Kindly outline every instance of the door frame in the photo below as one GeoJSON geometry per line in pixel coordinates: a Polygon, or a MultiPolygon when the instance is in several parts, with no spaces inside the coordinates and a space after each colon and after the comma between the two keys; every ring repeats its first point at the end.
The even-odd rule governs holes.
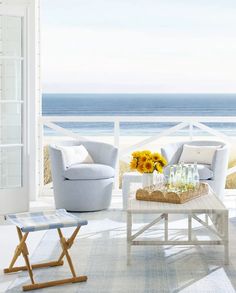
{"type": "Polygon", "coordinates": [[[23,192],[23,198],[20,193],[20,192],[15,189],[6,189],[0,191],[0,199],[5,204],[0,206],[0,215],[11,212],[19,212],[29,210],[29,199],[37,199],[37,142],[37,124],[39,107],[37,107],[39,100],[36,99],[36,88],[38,88],[38,92],[40,93],[39,77],[39,71],[36,65],[38,60],[36,53],[37,51],[36,40],[38,40],[38,34],[36,30],[38,18],[37,15],[37,0],[23,1],[21,2],[13,0],[10,5],[3,2],[0,8],[0,15],[19,16],[23,17],[23,56],[23,84],[22,82],[23,90],[23,105],[22,114],[23,112],[22,122],[23,126],[22,141],[23,146],[22,151],[23,162],[22,171],[23,178],[21,191],[23,192]]]}

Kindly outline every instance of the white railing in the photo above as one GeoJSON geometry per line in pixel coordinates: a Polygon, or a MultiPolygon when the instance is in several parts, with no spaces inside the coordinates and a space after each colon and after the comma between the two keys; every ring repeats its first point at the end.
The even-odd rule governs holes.
{"type": "MultiPolygon", "coordinates": [[[[108,122],[113,123],[113,127],[114,145],[119,149],[119,159],[136,149],[144,146],[149,143],[153,142],[170,135],[184,128],[188,128],[189,139],[192,140],[195,134],[194,127],[199,129],[222,140],[227,143],[231,144],[236,143],[236,139],[225,134],[213,128],[206,125],[205,123],[236,123],[236,117],[218,116],[211,117],[209,116],[204,117],[198,116],[146,116],[74,116],[45,116],[40,118],[39,152],[39,166],[40,188],[42,191],[44,179],[44,162],[43,155],[44,140],[43,127],[46,126],[56,131],[61,136],[67,136],[76,139],[81,139],[82,137],[77,133],[75,133],[56,124],[56,123],[77,122],[84,122],[88,123],[97,122],[108,122]],[[176,125],[164,130],[156,135],[146,138],[139,142],[122,149],[120,147],[120,124],[124,122],[135,123],[135,122],[154,123],[176,123],[176,125]]],[[[115,188],[118,189],[119,183],[119,162],[116,168],[115,188]]],[[[236,171],[236,166],[228,169],[228,176],[236,171]]]]}

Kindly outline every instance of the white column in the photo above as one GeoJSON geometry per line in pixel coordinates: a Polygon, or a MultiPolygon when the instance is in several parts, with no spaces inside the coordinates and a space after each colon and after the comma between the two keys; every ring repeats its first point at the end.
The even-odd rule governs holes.
{"type": "Polygon", "coordinates": [[[29,97],[28,106],[29,116],[28,114],[29,150],[29,191],[31,200],[36,200],[39,194],[39,170],[38,161],[39,153],[38,149],[39,121],[39,116],[41,113],[41,99],[40,90],[41,86],[39,76],[40,78],[39,42],[39,0],[30,0],[28,8],[28,15],[27,19],[29,24],[28,27],[28,55],[27,53],[29,59],[28,64],[28,91],[29,97]]]}

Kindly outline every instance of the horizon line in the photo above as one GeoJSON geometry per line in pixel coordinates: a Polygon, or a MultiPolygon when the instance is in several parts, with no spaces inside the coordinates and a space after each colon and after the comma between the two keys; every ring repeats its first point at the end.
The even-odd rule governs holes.
{"type": "Polygon", "coordinates": [[[42,92],[42,94],[67,94],[72,95],[76,94],[93,95],[125,95],[148,95],[224,95],[235,95],[236,93],[236,92],[195,92],[191,92],[187,93],[183,92],[184,93],[178,92],[180,93],[175,93],[169,92],[171,93],[163,92],[152,93],[146,92],[141,93],[139,92],[131,92],[133,93],[127,92],[120,93],[112,92],[108,92],[110,93],[104,92],[105,93],[97,92],[98,93],[89,92],[83,93],[85,92],[42,92]]]}

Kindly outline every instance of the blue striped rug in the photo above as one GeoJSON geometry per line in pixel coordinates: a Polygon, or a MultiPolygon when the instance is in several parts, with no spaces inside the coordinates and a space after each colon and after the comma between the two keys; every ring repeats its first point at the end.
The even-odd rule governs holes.
{"type": "MultiPolygon", "coordinates": [[[[196,246],[167,246],[163,247],[149,246],[142,246],[132,247],[132,258],[131,265],[127,266],[126,261],[126,214],[118,209],[93,213],[84,213],[80,215],[89,221],[88,225],[83,227],[70,253],[74,262],[77,273],[88,276],[88,281],[84,283],[71,284],[38,290],[38,292],[78,292],[94,293],[125,292],[129,293],[180,292],[236,292],[236,252],[235,248],[236,238],[236,218],[231,218],[230,223],[230,266],[223,266],[223,248],[211,246],[200,247],[196,246]]],[[[47,259],[56,259],[61,251],[56,230],[47,232],[34,253],[31,262],[38,262],[47,259]]],[[[51,279],[64,278],[71,275],[67,264],[62,267],[35,270],[35,279],[42,282],[51,279]]],[[[26,272],[20,272],[17,278],[6,292],[21,292],[21,286],[30,281],[26,272]]],[[[186,221],[182,218],[174,218],[170,225],[173,229],[185,227],[186,221]]],[[[146,216],[137,218],[133,229],[139,228],[150,219],[146,216]]],[[[170,236],[176,239],[182,239],[184,233],[174,230],[170,236]]],[[[204,230],[196,225],[198,237],[207,237],[204,230]]],[[[146,236],[160,235],[162,227],[157,231],[151,230],[146,236]]],[[[65,233],[68,237],[73,229],[67,228],[65,233]]]]}

